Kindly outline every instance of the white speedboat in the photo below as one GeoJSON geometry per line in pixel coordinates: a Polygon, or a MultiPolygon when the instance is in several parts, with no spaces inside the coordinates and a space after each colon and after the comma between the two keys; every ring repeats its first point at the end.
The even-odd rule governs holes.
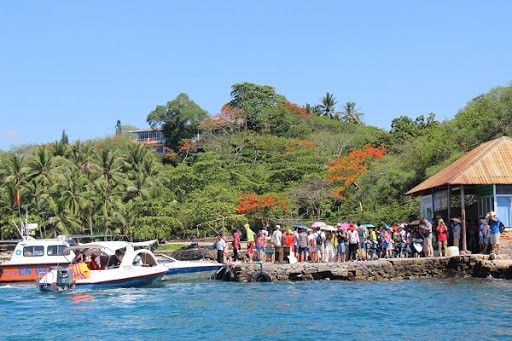
{"type": "Polygon", "coordinates": [[[80,250],[85,256],[85,260],[94,261],[93,257],[96,258],[99,269],[91,270],[92,264],[88,266],[86,262],[70,262],[70,265],[50,270],[46,275],[39,280],[38,286],[41,291],[53,291],[73,289],[100,289],[120,287],[139,287],[149,285],[159,279],[167,273],[168,268],[159,264],[155,256],[150,250],[144,249],[135,250],[133,244],[125,241],[105,241],[71,246],[65,249],[64,253],[80,250]]]}
{"type": "Polygon", "coordinates": [[[212,263],[204,261],[180,261],[164,254],[156,254],[159,263],[168,269],[162,280],[169,280],[181,282],[198,281],[205,281],[216,275],[216,273],[225,265],[220,263],[212,263]]]}

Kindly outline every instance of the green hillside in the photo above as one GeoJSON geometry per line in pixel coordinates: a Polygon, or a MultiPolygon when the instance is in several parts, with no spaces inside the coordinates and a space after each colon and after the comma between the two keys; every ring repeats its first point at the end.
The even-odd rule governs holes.
{"type": "Polygon", "coordinates": [[[250,83],[233,84],[230,102],[216,116],[210,116],[184,94],[148,114],[148,124],[163,126],[169,152],[162,157],[146,149],[122,134],[99,140],[67,143],[67,137],[46,145],[20,147],[0,155],[0,223],[2,239],[17,238],[13,223],[28,212],[28,220],[39,224],[37,235],[116,233],[131,235],[134,239],[157,239],[188,238],[192,235],[209,236],[222,229],[230,229],[248,223],[255,229],[276,224],[309,223],[318,219],[333,224],[341,221],[387,224],[418,219],[419,205],[417,200],[406,197],[405,192],[481,143],[512,132],[512,86],[498,87],[469,101],[451,121],[438,122],[433,114],[413,118],[404,116],[393,119],[390,132],[364,124],[363,116],[350,101],[338,113],[334,96],[328,93],[320,104],[300,106],[287,101],[284,95],[275,93],[274,88],[250,83]]]}

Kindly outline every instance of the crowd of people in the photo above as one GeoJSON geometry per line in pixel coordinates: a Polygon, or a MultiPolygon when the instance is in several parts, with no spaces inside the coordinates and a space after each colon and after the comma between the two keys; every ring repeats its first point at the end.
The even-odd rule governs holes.
{"type": "MultiPolygon", "coordinates": [[[[258,261],[274,262],[278,260],[307,262],[339,262],[398,257],[421,257],[448,256],[448,246],[454,246],[461,247],[461,220],[455,217],[450,219],[448,224],[441,218],[432,222],[425,218],[413,223],[402,223],[392,226],[384,225],[377,228],[371,224],[339,223],[334,226],[323,224],[314,225],[310,227],[300,224],[287,227],[276,224],[271,232],[267,229],[261,229],[255,234],[246,223],[245,228],[247,235],[247,253],[249,262],[258,261]]],[[[480,219],[477,229],[468,229],[468,241],[469,249],[475,253],[500,253],[500,236],[503,226],[495,212],[489,212],[484,218],[480,219]]],[[[241,247],[241,233],[236,229],[232,229],[233,240],[229,243],[225,236],[218,234],[214,245],[217,251],[217,262],[224,263],[231,260],[238,261],[241,247]]]]}

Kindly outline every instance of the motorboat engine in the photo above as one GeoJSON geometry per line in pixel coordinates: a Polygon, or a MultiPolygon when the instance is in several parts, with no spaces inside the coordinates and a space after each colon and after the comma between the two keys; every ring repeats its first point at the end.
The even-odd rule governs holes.
{"type": "Polygon", "coordinates": [[[59,289],[69,289],[73,287],[73,270],[69,267],[63,267],[65,268],[61,268],[57,269],[57,275],[56,284],[59,289]]]}

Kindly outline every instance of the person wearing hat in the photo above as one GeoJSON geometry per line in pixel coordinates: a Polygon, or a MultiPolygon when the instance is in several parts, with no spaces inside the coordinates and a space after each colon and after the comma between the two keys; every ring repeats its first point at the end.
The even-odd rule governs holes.
{"type": "Polygon", "coordinates": [[[93,252],[90,256],[90,261],[88,262],[88,266],[90,270],[100,270],[101,266],[100,257],[98,256],[94,253],[93,252]]]}
{"type": "Polygon", "coordinates": [[[461,224],[460,226],[461,220],[458,218],[452,218],[451,221],[451,226],[453,242],[452,245],[457,247],[460,248],[460,242],[461,228],[461,224]]]}
{"type": "Polygon", "coordinates": [[[283,248],[281,227],[278,223],[275,227],[271,237],[271,242],[275,251],[275,257],[279,258],[283,252],[283,248]]]}
{"type": "Polygon", "coordinates": [[[359,245],[360,240],[359,238],[359,234],[356,230],[354,224],[350,224],[348,228],[347,234],[347,238],[349,243],[349,261],[356,261],[357,259],[357,252],[359,245]]]}

